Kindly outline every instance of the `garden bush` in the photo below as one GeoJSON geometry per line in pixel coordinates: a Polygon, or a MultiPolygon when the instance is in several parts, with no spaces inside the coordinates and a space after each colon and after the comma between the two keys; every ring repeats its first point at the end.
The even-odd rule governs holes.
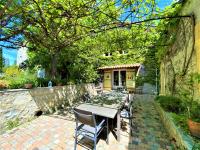
{"type": "Polygon", "coordinates": [[[3,68],[4,76],[7,78],[15,77],[20,75],[21,74],[21,70],[16,66],[11,66],[3,68]]]}
{"type": "Polygon", "coordinates": [[[52,82],[52,86],[56,86],[57,84],[61,82],[62,83],[61,81],[57,81],[56,79],[51,79],[49,77],[45,78],[38,78],[37,80],[39,88],[40,87],[48,87],[48,84],[50,80],[52,82]]]}
{"type": "Polygon", "coordinates": [[[174,121],[176,125],[181,127],[185,133],[189,133],[189,129],[187,124],[187,120],[188,118],[186,114],[182,114],[170,113],[170,114],[174,121]]]}
{"type": "Polygon", "coordinates": [[[190,116],[192,120],[200,123],[200,104],[197,102],[195,100],[190,108],[190,116]]]}
{"type": "Polygon", "coordinates": [[[24,83],[23,79],[19,78],[11,78],[13,79],[9,79],[9,84],[8,88],[10,89],[14,89],[23,88],[24,87],[24,83]]]}
{"type": "Polygon", "coordinates": [[[16,66],[12,66],[4,68],[4,75],[0,81],[0,89],[4,89],[8,88],[13,89],[24,88],[24,85],[28,83],[33,85],[33,87],[38,85],[38,83],[35,71],[29,70],[21,70],[16,66]]]}
{"type": "Polygon", "coordinates": [[[180,98],[172,96],[158,96],[155,98],[155,102],[156,100],[164,110],[169,112],[180,113],[184,112],[186,109],[186,107],[184,103],[180,98]]]}
{"type": "Polygon", "coordinates": [[[21,74],[15,77],[9,78],[7,79],[10,80],[9,88],[14,89],[19,88],[23,88],[25,84],[29,84],[28,83],[33,85],[33,87],[37,86],[38,85],[36,75],[33,73],[29,71],[23,71],[20,73],[21,74]]]}

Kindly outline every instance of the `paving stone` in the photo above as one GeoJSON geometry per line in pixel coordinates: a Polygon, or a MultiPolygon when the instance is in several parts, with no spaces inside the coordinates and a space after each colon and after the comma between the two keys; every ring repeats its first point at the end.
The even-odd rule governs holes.
{"type": "MultiPolygon", "coordinates": [[[[13,150],[11,149],[19,150],[23,150],[27,149],[34,150],[60,150],[64,149],[66,150],[70,150],[74,149],[74,132],[75,126],[74,117],[70,114],[65,116],[41,116],[32,121],[28,124],[19,127],[0,136],[0,150],[13,150]],[[69,118],[74,118],[70,119],[69,118]]],[[[153,105],[151,101],[146,100],[144,101],[134,101],[133,119],[131,121],[133,125],[131,128],[129,124],[129,119],[124,119],[126,128],[126,130],[121,130],[121,140],[119,143],[111,132],[109,135],[109,145],[106,144],[105,140],[100,139],[97,144],[97,149],[100,150],[146,150],[151,149],[156,150],[173,149],[173,146],[168,138],[168,135],[163,127],[158,114],[153,105]],[[130,137],[130,127],[133,134],[130,137]]],[[[86,150],[82,146],[77,146],[77,150],[86,150]]]]}
{"type": "Polygon", "coordinates": [[[155,109],[153,105],[152,101],[144,100],[142,101],[134,101],[136,102],[132,105],[135,105],[134,109],[141,110],[139,111],[133,110],[135,113],[132,114],[134,115],[133,124],[139,125],[136,127],[139,127],[139,131],[137,131],[137,128],[133,128],[133,137],[132,144],[135,145],[131,147],[138,149],[148,149],[155,150],[163,148],[166,149],[166,146],[170,141],[166,132],[166,131],[163,126],[158,113],[155,109]],[[136,140],[134,140],[138,137],[140,137],[141,141],[140,143],[136,140]],[[164,139],[166,140],[161,140],[164,139]]]}

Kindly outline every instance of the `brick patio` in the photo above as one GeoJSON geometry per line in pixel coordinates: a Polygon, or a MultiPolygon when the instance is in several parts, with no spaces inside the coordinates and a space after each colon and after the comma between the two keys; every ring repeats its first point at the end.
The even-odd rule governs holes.
{"type": "MultiPolygon", "coordinates": [[[[28,149],[32,150],[60,150],[64,149],[71,150],[74,148],[74,141],[73,134],[74,136],[75,123],[73,119],[74,118],[67,117],[63,118],[62,115],[59,119],[59,116],[40,116],[40,117],[34,120],[30,123],[29,123],[0,136],[0,149],[5,150],[17,149],[18,150],[28,149]]],[[[111,132],[109,138],[110,142],[108,146],[105,141],[100,139],[97,145],[97,149],[113,149],[117,150],[118,149],[120,150],[127,149],[128,145],[129,137],[128,132],[122,132],[121,135],[121,139],[120,143],[118,143],[112,134],[111,132]]],[[[79,146],[78,145],[78,149],[84,149],[83,147],[79,146]]]]}
{"type": "MultiPolygon", "coordinates": [[[[0,136],[0,150],[62,150],[73,150],[74,146],[74,138],[73,138],[75,126],[73,115],[68,115],[65,117],[57,115],[51,116],[47,116],[43,115],[29,123],[23,125],[0,136]]],[[[100,139],[97,144],[97,150],[124,150],[128,149],[141,150],[166,150],[173,149],[173,145],[168,138],[168,136],[163,127],[159,119],[158,114],[155,110],[151,102],[145,102],[144,106],[141,102],[139,104],[135,104],[135,112],[133,123],[133,137],[130,136],[128,119],[124,120],[126,122],[126,126],[121,130],[121,139],[118,143],[112,133],[109,134],[109,146],[104,139],[100,139]]],[[[77,150],[85,150],[85,148],[78,146],[77,150]]]]}

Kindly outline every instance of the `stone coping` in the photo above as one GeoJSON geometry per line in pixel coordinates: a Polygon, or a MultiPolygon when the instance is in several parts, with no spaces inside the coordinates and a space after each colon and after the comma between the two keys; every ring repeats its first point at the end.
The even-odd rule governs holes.
{"type": "Polygon", "coordinates": [[[181,129],[181,128],[176,126],[172,118],[169,113],[166,113],[157,102],[154,102],[155,107],[159,113],[162,121],[164,125],[170,136],[176,140],[176,143],[179,147],[183,149],[192,150],[193,146],[194,146],[194,142],[192,138],[188,135],[184,134],[184,133],[181,129]]]}
{"type": "Polygon", "coordinates": [[[0,90],[0,93],[13,92],[27,91],[31,90],[29,89],[6,89],[4,90],[0,90]]]}
{"type": "MultiPolygon", "coordinates": [[[[57,87],[65,87],[65,86],[68,86],[68,85],[65,85],[65,86],[53,86],[53,87],[35,87],[35,88],[31,88],[31,89],[23,89],[22,87],[21,89],[4,89],[4,90],[0,90],[0,93],[5,93],[5,92],[20,92],[20,91],[29,91],[34,89],[39,89],[42,88],[42,89],[53,89],[57,87]]],[[[70,86],[70,85],[69,85],[70,86]]]]}
{"type": "MultiPolygon", "coordinates": [[[[68,85],[59,86],[47,87],[37,87],[29,89],[22,88],[20,89],[6,89],[0,90],[0,93],[13,92],[14,92],[29,91],[35,89],[41,89],[39,88],[46,89],[55,89],[61,87],[76,86],[82,85],[80,84],[75,85],[77,84],[70,84],[68,85]]],[[[81,84],[84,85],[88,85],[86,84],[81,84]]]]}

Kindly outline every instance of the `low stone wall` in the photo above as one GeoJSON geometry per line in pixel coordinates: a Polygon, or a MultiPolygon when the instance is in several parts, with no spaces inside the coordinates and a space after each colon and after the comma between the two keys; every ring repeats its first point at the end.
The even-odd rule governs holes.
{"type": "Polygon", "coordinates": [[[29,118],[31,117],[29,116],[34,116],[35,112],[35,111],[39,110],[38,107],[35,102],[31,96],[29,92],[29,90],[12,90],[8,91],[0,92],[0,126],[0,133],[2,133],[5,128],[5,123],[9,120],[16,119],[14,118],[19,118],[19,120],[23,121],[29,118]]]}
{"type": "Polygon", "coordinates": [[[35,102],[39,108],[41,110],[44,112],[51,112],[55,111],[61,107],[64,108],[70,106],[79,101],[80,101],[83,96],[83,94],[87,92],[90,95],[95,95],[97,94],[95,88],[93,84],[84,84],[80,85],[59,86],[51,88],[45,87],[47,88],[37,88],[29,91],[31,92],[30,93],[35,102]]]}
{"type": "Polygon", "coordinates": [[[172,119],[169,114],[164,111],[160,106],[158,103],[154,102],[155,107],[159,113],[162,121],[164,125],[170,136],[171,137],[175,139],[176,141],[177,146],[178,146],[182,149],[192,150],[192,148],[194,144],[193,140],[192,139],[192,138],[187,135],[184,135],[180,128],[175,125],[172,119]]]}
{"type": "Polygon", "coordinates": [[[46,87],[42,88],[37,88],[29,90],[14,90],[0,91],[0,134],[2,133],[5,128],[5,123],[9,120],[11,120],[17,118],[21,121],[28,119],[33,116],[34,116],[37,111],[42,110],[42,111],[47,113],[51,113],[55,111],[61,107],[65,108],[63,107],[71,106],[82,98],[84,93],[87,92],[91,95],[95,95],[97,93],[93,84],[83,84],[81,85],[75,85],[59,86],[50,88],[46,87]]]}

